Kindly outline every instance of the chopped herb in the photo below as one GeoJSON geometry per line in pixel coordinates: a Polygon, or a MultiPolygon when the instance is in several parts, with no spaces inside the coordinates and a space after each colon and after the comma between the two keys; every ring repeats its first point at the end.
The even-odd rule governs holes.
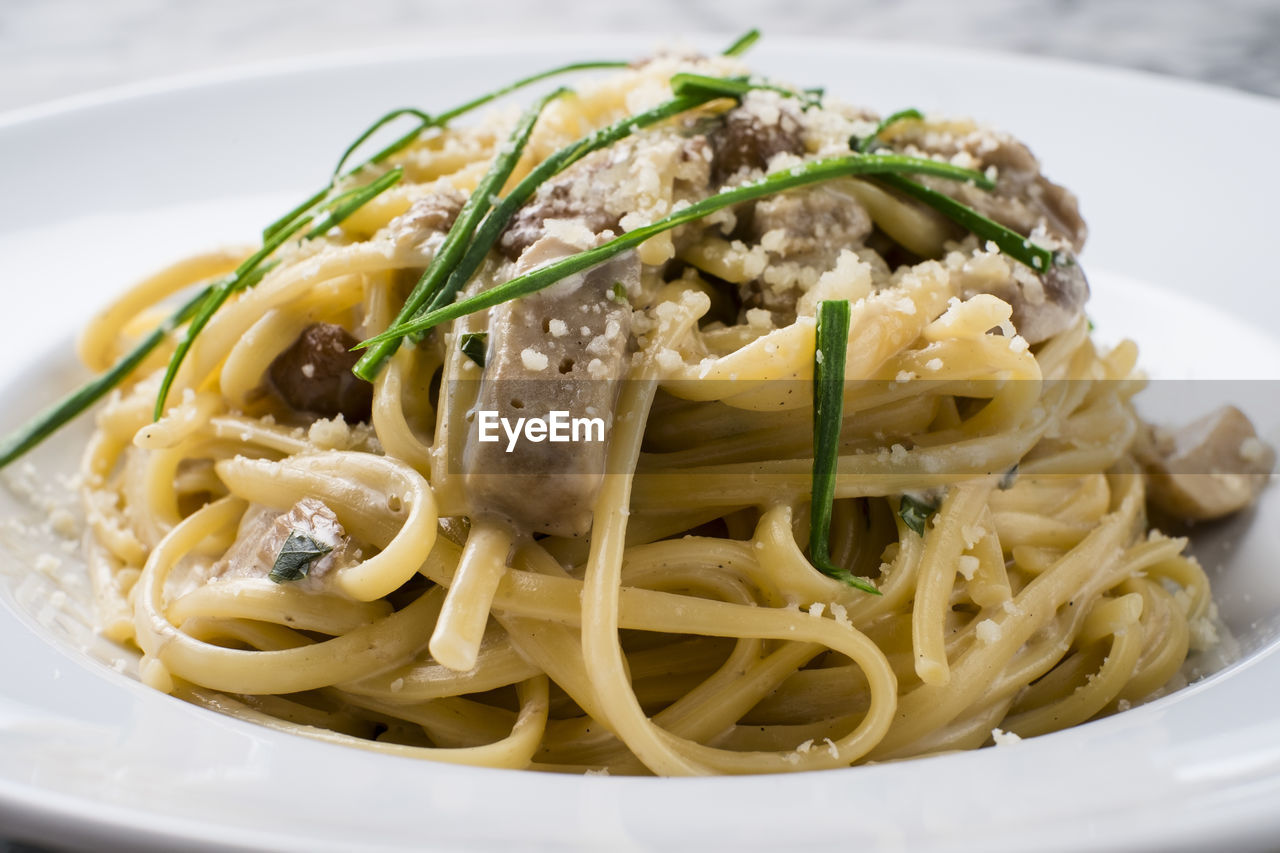
{"type": "Polygon", "coordinates": [[[1087,318],[1088,331],[1091,333],[1095,331],[1095,324],[1091,317],[1087,318]]]}
{"type": "Polygon", "coordinates": [[[620,304],[629,304],[629,300],[626,288],[621,282],[614,282],[611,289],[610,299],[620,304]]]}
{"type": "Polygon", "coordinates": [[[553,262],[462,300],[433,309],[410,321],[394,325],[382,333],[359,344],[357,348],[370,348],[440,324],[541,290],[568,276],[595,266],[642,243],[657,234],[698,219],[726,207],[801,186],[841,177],[864,175],[885,175],[896,172],[925,173],[957,180],[972,180],[981,185],[986,179],[978,173],[938,161],[897,155],[867,155],[854,154],[807,162],[700,200],[648,225],[640,227],[595,248],[553,262]]]}
{"type": "Polygon", "coordinates": [[[740,56],[753,46],[757,42],[761,36],[760,30],[752,28],[739,37],[724,50],[722,55],[727,56],[740,56]]]}
{"type": "Polygon", "coordinates": [[[282,583],[300,580],[308,575],[313,562],[332,551],[332,547],[313,538],[295,529],[290,531],[289,535],[276,558],[272,569],[268,576],[273,582],[282,583]]]}
{"type": "Polygon", "coordinates": [[[923,537],[929,520],[939,509],[939,505],[932,503],[904,494],[901,499],[899,509],[899,515],[905,524],[919,535],[923,537]]]}
{"type": "Polygon", "coordinates": [[[488,334],[484,332],[474,332],[461,335],[459,347],[461,352],[482,368],[486,365],[488,334]]]}
{"type": "Polygon", "coordinates": [[[809,557],[814,567],[824,574],[866,592],[880,594],[872,583],[834,564],[830,557],[829,528],[835,489],[843,411],[844,368],[846,359],[851,311],[847,300],[830,300],[819,303],[816,324],[813,391],[813,436],[814,446],[809,557]]]}
{"type": "Polygon", "coordinates": [[[999,490],[1007,490],[1013,486],[1018,476],[1019,468],[1019,464],[1015,464],[1003,474],[998,484],[999,490]]]}

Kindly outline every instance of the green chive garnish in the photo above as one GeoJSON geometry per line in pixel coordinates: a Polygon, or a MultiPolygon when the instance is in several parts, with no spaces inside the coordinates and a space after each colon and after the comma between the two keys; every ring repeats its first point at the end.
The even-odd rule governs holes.
{"type": "MultiPolygon", "coordinates": [[[[253,286],[274,264],[262,262],[254,272],[243,274],[240,270],[212,285],[205,287],[110,368],[37,416],[0,442],[0,469],[14,461],[78,415],[119,384],[174,330],[193,318],[217,289],[236,279],[240,288],[253,286]]],[[[453,119],[524,87],[556,75],[586,70],[629,67],[627,61],[608,60],[571,63],[537,73],[480,96],[433,117],[411,107],[394,110],[378,119],[349,146],[340,160],[336,171],[340,172],[355,151],[377,131],[395,119],[409,114],[419,119],[418,124],[358,165],[339,175],[338,179],[351,177],[368,166],[380,163],[409,145],[427,128],[445,125],[453,119]]],[[[332,206],[329,196],[338,181],[331,179],[329,184],[263,229],[263,242],[271,241],[283,230],[296,234],[309,220],[297,221],[318,206],[332,206]]],[[[730,49],[740,45],[739,53],[759,36],[753,31],[740,38],[730,49]]],[[[326,227],[331,227],[344,217],[332,216],[326,227]]]]}
{"type": "Polygon", "coordinates": [[[461,352],[482,368],[486,365],[488,334],[484,332],[464,333],[460,338],[459,347],[461,352]]]}
{"type": "Polygon", "coordinates": [[[761,36],[760,30],[752,28],[739,37],[723,51],[723,56],[740,56],[753,46],[757,42],[761,36]]]}
{"type": "Polygon", "coordinates": [[[844,375],[851,311],[847,300],[820,302],[817,314],[813,388],[813,439],[814,445],[809,556],[813,566],[826,575],[868,593],[880,594],[877,588],[868,581],[835,564],[830,557],[829,530],[835,490],[843,412],[844,375]]]}
{"type": "Polygon", "coordinates": [[[1055,264],[1067,264],[1071,262],[1066,255],[1048,250],[1032,242],[1026,237],[986,217],[975,210],[943,193],[933,190],[899,175],[878,175],[879,182],[902,193],[913,197],[931,207],[983,240],[994,242],[1002,252],[1040,273],[1045,273],[1055,264]]]}
{"type": "Polygon", "coordinates": [[[815,95],[811,90],[796,91],[755,78],[743,76],[725,78],[682,72],[672,76],[670,82],[673,93],[677,95],[705,97],[709,100],[717,97],[734,98],[739,99],[752,90],[769,90],[801,101],[806,108],[817,105],[821,99],[821,93],[815,95]]]}
{"type": "Polygon", "coordinates": [[[908,108],[896,112],[883,119],[871,134],[854,145],[852,139],[850,147],[864,153],[870,151],[879,141],[880,135],[890,126],[902,120],[909,119],[922,119],[923,117],[919,110],[912,108],[908,108]]]}
{"type": "Polygon", "coordinates": [[[339,195],[323,206],[300,216],[278,231],[230,275],[217,283],[202,301],[192,318],[170,361],[160,386],[153,414],[157,420],[162,416],[169,392],[179,369],[197,337],[218,310],[230,296],[256,284],[261,277],[254,275],[268,257],[294,234],[310,223],[314,226],[305,234],[304,239],[313,239],[345,220],[349,215],[398,181],[403,171],[397,168],[365,186],[339,195]]]}
{"type": "Polygon", "coordinates": [[[938,511],[940,505],[932,503],[904,494],[900,500],[899,515],[905,524],[920,536],[924,536],[925,531],[929,518],[938,511]]]}
{"type": "Polygon", "coordinates": [[[444,322],[536,292],[566,277],[595,266],[642,243],[656,234],[696,220],[723,208],[794,188],[840,177],[867,175],[883,175],[896,172],[923,173],[959,180],[971,180],[980,185],[989,182],[978,173],[938,161],[895,155],[853,155],[807,162],[703,199],[649,225],[643,226],[594,248],[545,265],[526,274],[462,300],[434,309],[411,321],[394,325],[383,333],[361,343],[358,348],[372,348],[386,341],[397,341],[407,335],[429,329],[444,322]]]}
{"type": "Polygon", "coordinates": [[[73,419],[123,381],[164,339],[171,331],[188,320],[213,289],[214,285],[209,285],[200,291],[139,342],[107,371],[89,381],[42,412],[18,430],[0,442],[0,468],[4,467],[30,450],[58,429],[73,419]]]}
{"type": "Polygon", "coordinates": [[[290,532],[274,562],[273,567],[268,575],[269,579],[279,584],[303,579],[308,575],[313,562],[331,552],[333,548],[296,529],[290,532]]]}
{"type": "Polygon", "coordinates": [[[539,72],[482,95],[433,117],[415,108],[400,108],[383,115],[365,130],[345,151],[329,184],[264,229],[263,239],[267,240],[278,230],[318,203],[324,200],[339,180],[356,174],[368,166],[380,163],[410,145],[428,128],[445,126],[452,120],[522,88],[557,75],[586,70],[626,68],[630,63],[614,60],[603,60],[572,63],[539,72]],[[394,119],[410,114],[420,120],[417,126],[396,139],[364,161],[345,173],[340,172],[356,149],[376,132],[394,119]]]}
{"type": "Polygon", "coordinates": [[[427,307],[429,312],[449,304],[475,273],[516,212],[533,194],[541,184],[592,152],[605,148],[641,128],[647,127],[699,106],[719,96],[705,93],[697,96],[676,97],[642,113],[628,117],[591,133],[559,150],[540,163],[500,201],[478,229],[474,240],[442,289],[437,293],[427,307]]]}
{"type": "MultiPolygon", "coordinates": [[[[520,158],[542,111],[553,100],[569,93],[568,89],[560,88],[543,97],[524,113],[505,144],[501,147],[488,171],[468,198],[437,252],[406,300],[393,325],[409,322],[445,282],[446,278],[459,262],[481,219],[490,209],[493,199],[506,183],[520,158]]],[[[383,363],[398,349],[402,337],[398,336],[378,343],[362,356],[353,369],[357,376],[372,381],[383,363]]]]}

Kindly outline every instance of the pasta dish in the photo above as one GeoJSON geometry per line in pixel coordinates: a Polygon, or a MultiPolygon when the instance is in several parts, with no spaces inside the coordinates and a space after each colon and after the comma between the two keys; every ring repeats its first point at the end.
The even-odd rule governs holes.
{"type": "Polygon", "coordinates": [[[1177,432],[1145,425],[1132,404],[1143,384],[1132,342],[1105,349],[1091,339],[1082,251],[1087,232],[1073,193],[1046,178],[1029,148],[1005,132],[908,109],[883,117],[822,91],[753,75],[743,58],[751,33],[721,55],[578,63],[538,74],[444,112],[396,109],[355,140],[322,190],[265,228],[255,246],[208,251],[160,271],[113,300],[83,333],[78,354],[97,377],[0,446],[4,465],[102,398],[83,461],[84,549],[102,633],[141,654],[141,679],[162,692],[257,723],[391,754],[494,767],[624,774],[695,775],[802,771],[937,753],[1051,732],[1122,710],[1177,686],[1189,650],[1212,640],[1209,579],[1167,525],[1224,516],[1252,502],[1275,461],[1242,412],[1224,408],[1177,432]]]}

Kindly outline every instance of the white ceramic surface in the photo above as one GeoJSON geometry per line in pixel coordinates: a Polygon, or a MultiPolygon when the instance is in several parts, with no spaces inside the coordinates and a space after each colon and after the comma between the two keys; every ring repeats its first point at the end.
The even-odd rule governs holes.
{"type": "MultiPolygon", "coordinates": [[[[263,848],[308,850],[493,849],[1039,849],[1204,849],[1225,844],[1270,848],[1280,836],[1280,659],[1278,649],[1280,502],[1273,490],[1255,512],[1209,531],[1195,545],[1211,569],[1224,618],[1242,644],[1244,659],[1182,691],[1116,717],[1011,746],[908,762],[782,777],[680,780],[573,777],[464,768],[382,756],[275,733],[158,695],[105,663],[111,652],[78,621],[74,559],[52,533],[19,528],[69,496],[52,472],[72,469],[83,425],[35,453],[36,477],[17,472],[40,495],[41,510],[0,491],[0,833],[96,848],[263,848]],[[34,570],[37,554],[53,548],[62,566],[49,574],[34,570]]],[[[201,246],[252,240],[256,227],[312,189],[349,137],[372,116],[407,102],[434,109],[565,58],[642,54],[651,46],[633,39],[580,38],[447,47],[448,55],[349,58],[340,63],[283,66],[91,98],[0,117],[4,202],[0,207],[0,282],[6,301],[8,356],[0,364],[0,429],[8,429],[78,379],[68,336],[131,278],[201,246]]],[[[1263,141],[1280,135],[1280,105],[1263,99],[1136,74],[1058,63],[891,45],[773,39],[754,54],[759,70],[886,110],[906,105],[981,117],[1028,140],[1051,176],[1078,191],[1093,234],[1084,261],[1096,294],[1090,309],[1103,336],[1137,338],[1156,377],[1248,378],[1246,404],[1276,438],[1267,380],[1280,379],[1279,286],[1270,255],[1280,183],[1263,141]]]]}

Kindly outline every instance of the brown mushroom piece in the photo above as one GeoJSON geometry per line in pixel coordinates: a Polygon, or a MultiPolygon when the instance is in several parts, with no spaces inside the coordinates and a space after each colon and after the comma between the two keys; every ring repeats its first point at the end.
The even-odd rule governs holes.
{"type": "Polygon", "coordinates": [[[1080,318],[1090,294],[1089,286],[1081,265],[1074,258],[1066,258],[1041,275],[1011,259],[1007,260],[1012,274],[997,283],[985,278],[968,279],[962,274],[959,278],[961,296],[966,299],[978,293],[989,293],[1009,303],[1012,308],[1012,322],[1017,332],[1030,344],[1038,344],[1072,327],[1080,318]]]}
{"type": "Polygon", "coordinates": [[[996,170],[995,189],[988,191],[972,184],[919,175],[914,179],[937,191],[952,197],[991,219],[1028,237],[1039,227],[1077,252],[1083,248],[1088,233],[1074,193],[1042,176],[1039,162],[1025,144],[1001,134],[988,136],[973,134],[960,141],[943,136],[937,139],[928,136],[911,140],[928,153],[949,159],[959,152],[966,152],[977,160],[977,171],[996,170]]]}
{"type": "Polygon", "coordinates": [[[802,154],[804,150],[801,119],[789,104],[783,103],[770,111],[762,111],[777,117],[770,121],[760,111],[745,105],[737,107],[725,113],[719,124],[708,136],[714,153],[713,176],[718,184],[744,170],[765,169],[770,159],[779,153],[802,154]]]}
{"type": "Polygon", "coordinates": [[[305,577],[295,583],[300,588],[313,592],[324,587],[326,577],[333,571],[359,563],[358,552],[334,512],[320,500],[305,496],[286,512],[253,504],[242,518],[235,541],[220,559],[211,566],[208,573],[209,578],[268,577],[285,543],[293,533],[304,535],[328,550],[309,563],[305,577]]]}
{"type": "Polygon", "coordinates": [[[1148,502],[1173,517],[1191,521],[1199,521],[1219,518],[1241,510],[1252,502],[1267,482],[1276,460],[1275,450],[1259,439],[1249,418],[1235,406],[1225,406],[1175,431],[1156,429],[1150,437],[1149,445],[1139,453],[1148,477],[1148,502]]]}
{"type": "MultiPolygon", "coordinates": [[[[849,181],[834,181],[761,198],[755,203],[742,230],[747,242],[765,247],[772,261],[779,261],[823,271],[833,268],[842,251],[861,247],[872,230],[872,221],[864,207],[847,189],[849,181]]],[[[784,325],[794,321],[798,294],[797,289],[775,290],[758,278],[739,285],[743,308],[764,308],[775,314],[775,322],[784,325]]]]}
{"type": "Polygon", "coordinates": [[[438,235],[443,236],[452,226],[467,199],[461,192],[451,189],[440,189],[414,201],[406,212],[395,218],[389,225],[389,233],[398,248],[418,250],[433,237],[438,235]]]}
{"type": "Polygon", "coordinates": [[[328,323],[315,323],[305,328],[291,346],[273,360],[267,371],[269,382],[283,401],[294,410],[328,418],[341,414],[348,423],[368,421],[371,413],[373,388],[370,383],[354,375],[351,370],[361,355],[351,349],[360,342],[343,327],[328,323]]]}
{"type": "Polygon", "coordinates": [[[508,259],[515,260],[544,234],[547,220],[576,220],[594,233],[617,229],[619,217],[609,213],[597,199],[589,194],[599,189],[590,181],[582,181],[581,171],[591,172],[597,170],[599,158],[594,158],[556,178],[545,182],[528,202],[518,210],[499,239],[498,248],[508,259]]]}
{"type": "Polygon", "coordinates": [[[771,234],[770,251],[783,259],[819,259],[824,270],[843,250],[860,247],[873,228],[870,217],[858,200],[844,189],[846,183],[834,181],[761,198],[754,206],[749,232],[750,242],[758,243],[771,234]]]}
{"type": "MultiPolygon", "coordinates": [[[[577,537],[590,532],[593,504],[602,482],[615,402],[628,366],[631,308],[618,292],[635,293],[639,289],[640,261],[634,252],[628,252],[540,292],[496,306],[489,315],[488,351],[474,409],[516,423],[520,418],[550,420],[554,411],[575,418],[601,418],[605,439],[562,443],[522,441],[508,453],[506,441],[480,441],[478,424],[468,429],[463,456],[464,485],[474,518],[496,518],[524,531],[577,537]]],[[[517,274],[578,250],[548,235],[539,240],[520,257],[517,274]]]]}

